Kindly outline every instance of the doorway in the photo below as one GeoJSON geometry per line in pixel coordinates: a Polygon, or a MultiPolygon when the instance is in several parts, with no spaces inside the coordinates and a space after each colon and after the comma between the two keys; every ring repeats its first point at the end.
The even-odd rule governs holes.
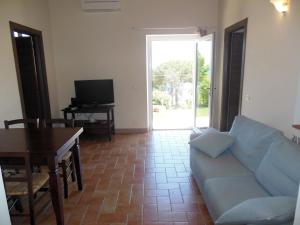
{"type": "Polygon", "coordinates": [[[247,19],[246,19],[225,29],[224,57],[223,84],[222,100],[221,119],[220,127],[221,131],[228,131],[230,130],[235,117],[241,113],[242,100],[243,84],[244,71],[245,55],[246,46],[247,24],[247,19]]]}
{"type": "Polygon", "coordinates": [[[51,118],[51,114],[47,80],[43,45],[42,32],[10,21],[10,28],[14,55],[20,96],[22,108],[23,118],[38,118],[40,119],[51,118]]]}
{"type": "Polygon", "coordinates": [[[211,94],[213,63],[213,35],[209,35],[204,38],[200,38],[199,35],[148,35],[147,40],[148,91],[148,109],[149,127],[152,129],[190,129],[194,127],[210,127],[211,99],[211,94]]]}

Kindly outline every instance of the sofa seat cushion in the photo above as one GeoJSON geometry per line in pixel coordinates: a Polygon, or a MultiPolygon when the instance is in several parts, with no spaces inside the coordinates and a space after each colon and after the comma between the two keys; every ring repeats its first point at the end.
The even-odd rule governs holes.
{"type": "Polygon", "coordinates": [[[294,217],[296,204],[296,197],[291,197],[281,196],[275,197],[266,197],[250,199],[243,202],[235,206],[229,210],[219,217],[215,223],[217,225],[236,225],[253,223],[254,224],[261,224],[280,225],[286,222],[292,221],[294,217]]]}
{"type": "Polygon", "coordinates": [[[254,172],[258,167],[262,159],[266,153],[269,147],[273,140],[277,135],[281,135],[281,132],[273,128],[259,122],[250,119],[243,116],[236,116],[235,120],[229,133],[230,135],[235,136],[235,141],[231,148],[233,155],[241,161],[241,163],[249,169],[254,172]]]}
{"type": "Polygon", "coordinates": [[[212,158],[209,156],[195,149],[191,148],[190,151],[190,162],[194,177],[196,178],[197,182],[201,190],[205,181],[211,178],[220,177],[245,176],[248,176],[252,174],[249,170],[242,165],[231,153],[227,151],[216,158],[212,158]]]}
{"type": "Polygon", "coordinates": [[[247,200],[254,198],[266,197],[270,196],[268,192],[265,191],[256,180],[254,176],[245,176],[241,177],[233,177],[213,178],[206,181],[204,187],[203,195],[211,216],[215,222],[221,216],[227,211],[237,205],[247,200]]]}
{"type": "MultiPolygon", "coordinates": [[[[294,225],[293,221],[289,221],[288,223],[280,224],[281,225],[294,225]]],[[[260,224],[246,224],[249,225],[262,225],[260,224]]]]}
{"type": "Polygon", "coordinates": [[[265,189],[273,195],[297,196],[298,192],[299,185],[300,179],[300,146],[292,142],[282,135],[282,136],[275,140],[270,147],[268,152],[262,161],[258,169],[255,174],[258,180],[265,189]]]}

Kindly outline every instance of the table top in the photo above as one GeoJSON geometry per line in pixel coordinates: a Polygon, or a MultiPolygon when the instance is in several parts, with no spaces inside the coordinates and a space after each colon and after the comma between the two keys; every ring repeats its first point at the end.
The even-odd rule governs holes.
{"type": "Polygon", "coordinates": [[[41,154],[45,155],[49,154],[53,155],[59,155],[59,152],[67,147],[76,140],[83,131],[83,128],[13,128],[9,129],[0,129],[0,156],[12,156],[20,154],[24,154],[30,152],[30,154],[35,154],[39,155],[41,154]]]}

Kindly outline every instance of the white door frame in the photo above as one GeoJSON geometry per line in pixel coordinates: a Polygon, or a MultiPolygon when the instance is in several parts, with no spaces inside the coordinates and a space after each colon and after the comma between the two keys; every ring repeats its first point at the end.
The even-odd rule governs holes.
{"type": "MultiPolygon", "coordinates": [[[[149,130],[153,130],[153,115],[152,96],[152,46],[152,42],[155,41],[186,41],[197,40],[200,38],[199,34],[172,34],[168,35],[146,35],[146,48],[147,72],[147,125],[149,130]]],[[[194,75],[193,79],[195,79],[195,72],[194,75]]],[[[193,102],[193,107],[195,107],[194,104],[193,102]]]]}

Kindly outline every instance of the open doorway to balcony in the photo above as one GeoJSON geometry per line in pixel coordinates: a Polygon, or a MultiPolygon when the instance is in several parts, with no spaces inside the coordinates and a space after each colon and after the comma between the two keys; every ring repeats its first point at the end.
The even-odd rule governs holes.
{"type": "Polygon", "coordinates": [[[213,59],[213,35],[209,35],[204,38],[200,38],[199,35],[149,35],[147,39],[148,78],[148,95],[149,99],[148,114],[150,128],[155,129],[189,129],[193,127],[209,127],[211,115],[211,95],[213,59]]]}

